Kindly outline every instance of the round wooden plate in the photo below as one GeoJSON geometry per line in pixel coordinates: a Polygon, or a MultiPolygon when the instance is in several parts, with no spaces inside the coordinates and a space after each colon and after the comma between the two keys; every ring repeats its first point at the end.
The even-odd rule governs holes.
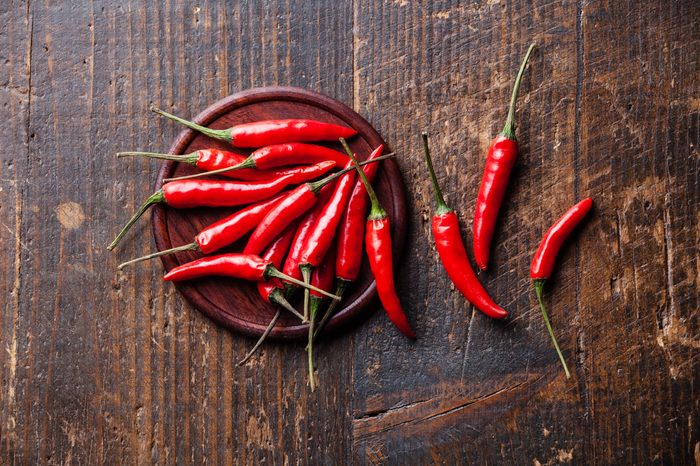
{"type": "MultiPolygon", "coordinates": [[[[193,119],[199,124],[218,129],[230,127],[237,124],[266,119],[305,118],[346,125],[354,128],[360,133],[350,140],[350,145],[360,160],[365,160],[373,148],[385,143],[375,129],[363,118],[344,104],[317,93],[302,89],[287,87],[270,87],[249,90],[235,94],[212,105],[193,119]]],[[[260,336],[275,313],[274,307],[262,301],[254,284],[221,277],[214,277],[175,284],[182,295],[197,309],[222,325],[251,336],[260,336]]],[[[161,206],[155,206],[152,219],[153,230],[157,249],[162,250],[192,242],[195,236],[202,228],[232,213],[237,209],[208,209],[204,208],[181,210],[161,206]]],[[[383,162],[374,185],[380,200],[391,218],[394,256],[397,260],[403,248],[406,233],[406,210],[405,191],[397,163],[392,159],[383,162]]],[[[352,288],[347,291],[339,310],[326,326],[325,333],[342,328],[361,315],[376,294],[375,284],[365,257],[360,276],[352,288]]],[[[234,149],[227,144],[186,129],[177,138],[170,149],[170,154],[185,154],[201,149],[214,147],[242,153],[246,155],[250,152],[234,149]]],[[[299,323],[297,318],[284,311],[269,336],[278,339],[307,338],[308,327],[299,323]]],[[[163,179],[196,172],[196,167],[164,161],[156,181],[156,189],[161,188],[163,179]]],[[[162,257],[162,263],[168,271],[179,265],[201,257],[198,252],[185,252],[162,257]]],[[[220,253],[241,251],[245,243],[244,239],[220,253]]],[[[343,151],[338,143],[327,144],[343,151]]]]}

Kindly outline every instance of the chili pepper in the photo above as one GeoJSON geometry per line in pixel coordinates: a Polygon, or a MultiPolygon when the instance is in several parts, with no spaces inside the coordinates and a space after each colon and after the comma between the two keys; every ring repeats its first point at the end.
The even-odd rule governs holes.
{"type": "MultiPolygon", "coordinates": [[[[359,178],[356,183],[340,222],[338,232],[335,270],[336,274],[336,285],[335,294],[342,297],[350,283],[354,281],[359,274],[362,257],[363,236],[364,236],[368,202],[367,192],[359,178]]],[[[337,301],[332,301],[319,323],[315,332],[315,338],[333,314],[338,303],[337,301]]],[[[372,183],[379,168],[379,164],[371,164],[362,168],[369,182],[372,183]]],[[[382,155],[384,146],[380,144],[370,155],[366,160],[372,160],[382,155]]]]}
{"type": "MultiPolygon", "coordinates": [[[[244,250],[245,254],[258,254],[276,237],[284,230],[289,223],[302,215],[314,205],[318,198],[318,191],[332,181],[342,176],[341,181],[353,171],[353,167],[348,167],[341,171],[314,182],[304,184],[291,191],[287,197],[265,215],[251,235],[244,250]]],[[[373,163],[380,159],[375,159],[368,163],[373,163]]]]}
{"type": "Polygon", "coordinates": [[[205,254],[209,254],[233,243],[242,237],[256,226],[269,210],[289,193],[285,192],[268,199],[242,209],[229,216],[210,225],[200,232],[192,243],[157,252],[122,263],[118,268],[122,269],[128,265],[161,256],[184,251],[199,251],[205,254]]]}
{"type": "Polygon", "coordinates": [[[261,147],[271,144],[277,144],[291,142],[302,142],[332,140],[336,140],[340,137],[351,137],[357,134],[357,131],[351,128],[339,125],[306,119],[267,120],[237,125],[231,128],[218,130],[205,127],[190,121],[185,120],[152,106],[151,111],[166,117],[210,137],[231,143],[234,147],[247,148],[254,148],[261,147]]]}
{"type": "Polygon", "coordinates": [[[473,232],[473,246],[476,263],[480,269],[486,270],[489,258],[491,242],[498,214],[508,183],[510,175],[518,154],[517,140],[515,134],[515,106],[523,74],[530,56],[535,46],[531,44],[525,56],[518,72],[512,92],[508,114],[503,131],[493,140],[488,153],[483,176],[475,208],[473,232]]]}
{"type": "Polygon", "coordinates": [[[459,221],[455,212],[447,206],[435,174],[428,144],[428,134],[423,131],[422,135],[424,147],[425,157],[434,191],[437,207],[432,220],[432,232],[440,259],[451,280],[468,301],[472,303],[479,310],[490,317],[500,319],[507,317],[508,313],[493,301],[476,276],[469,262],[461,236],[459,221]]]}
{"type": "MultiPolygon", "coordinates": [[[[269,198],[294,182],[301,182],[303,177],[293,174],[289,174],[274,180],[261,182],[220,181],[216,180],[198,180],[178,181],[165,184],[162,188],[151,195],[130,219],[107,249],[113,249],[123,237],[131,226],[136,222],[151,205],[158,203],[164,203],[175,208],[187,208],[203,206],[214,207],[227,207],[247,204],[269,198]]],[[[327,169],[317,165],[315,170],[307,171],[304,176],[307,180],[316,178],[318,174],[327,169]]]]}
{"type": "Polygon", "coordinates": [[[378,295],[387,315],[393,323],[402,333],[410,338],[417,338],[410,326],[395,289],[393,271],[392,244],[390,228],[390,220],[387,213],[380,204],[376,194],[364,173],[359,167],[356,159],[345,142],[341,139],[348,155],[352,160],[369,196],[371,207],[366,223],[365,245],[371,271],[375,278],[378,295]]]}
{"type": "Polygon", "coordinates": [[[566,239],[592,208],[593,202],[591,198],[586,198],[572,207],[553,225],[549,229],[544,236],[533,258],[530,271],[530,275],[533,280],[536,293],[544,321],[558,355],[566,373],[567,378],[570,378],[570,373],[551,326],[546,309],[543,303],[542,296],[543,290],[546,280],[550,278],[558,252],[566,239]]]}
{"type": "Polygon", "coordinates": [[[265,281],[272,278],[277,278],[294,283],[302,287],[313,289],[323,295],[333,299],[341,299],[327,291],[316,288],[311,285],[297,280],[282,273],[269,261],[255,255],[236,253],[218,255],[205,257],[179,266],[174,268],[163,277],[165,281],[179,281],[195,279],[210,276],[223,276],[256,282],[265,281]]]}
{"type": "MultiPolygon", "coordinates": [[[[304,281],[308,282],[314,268],[319,266],[326,254],[335,236],[337,228],[346,206],[355,183],[355,175],[351,160],[345,168],[353,171],[347,173],[339,180],[331,197],[322,210],[316,222],[309,233],[309,236],[301,251],[299,265],[304,281]]],[[[305,290],[304,299],[304,315],[308,317],[309,309],[309,293],[305,290]]]]}
{"type": "MultiPolygon", "coordinates": [[[[146,152],[119,152],[116,157],[138,156],[175,161],[196,166],[201,169],[207,171],[230,167],[246,160],[246,157],[235,153],[214,149],[204,149],[185,155],[176,155],[146,152]]],[[[222,172],[222,175],[235,179],[247,181],[269,181],[290,174],[298,174],[303,175],[307,170],[314,169],[315,165],[309,166],[303,166],[280,169],[262,170],[253,168],[222,172]]],[[[329,159],[318,164],[325,167],[327,172],[336,166],[336,162],[329,159]]]]}
{"type": "Polygon", "coordinates": [[[252,152],[250,156],[237,164],[225,165],[215,170],[169,179],[167,181],[196,178],[212,175],[223,174],[243,169],[252,169],[267,170],[292,165],[301,165],[332,161],[339,166],[344,166],[348,160],[344,154],[333,149],[318,145],[299,143],[288,143],[266,146],[252,152]]]}
{"type": "MultiPolygon", "coordinates": [[[[263,300],[281,306],[301,318],[303,317],[294,308],[284,297],[282,284],[278,279],[274,278],[266,282],[258,282],[257,287],[259,293],[263,300]]],[[[291,225],[288,229],[270,245],[262,256],[263,260],[270,260],[275,267],[280,267],[286,253],[295,231],[295,225],[291,225]]],[[[264,341],[272,330],[280,316],[280,310],[278,309],[263,333],[256,343],[251,349],[237,365],[242,366],[254,354],[264,341]]]]}
{"type": "MultiPolygon", "coordinates": [[[[335,248],[330,248],[327,253],[320,266],[314,269],[312,274],[310,284],[321,289],[328,290],[332,289],[335,275],[335,248]]],[[[309,319],[308,342],[307,348],[309,369],[309,384],[313,392],[315,386],[314,379],[313,352],[313,340],[315,327],[314,326],[316,315],[325,298],[316,292],[311,292],[309,308],[309,319]]]]}
{"type": "MultiPolygon", "coordinates": [[[[315,206],[302,217],[293,240],[282,270],[286,274],[301,281],[302,277],[299,263],[302,251],[310,233],[324,207],[333,191],[329,188],[333,185],[328,185],[319,192],[319,198],[315,206]]],[[[295,288],[293,285],[285,284],[288,297],[295,288]]]]}

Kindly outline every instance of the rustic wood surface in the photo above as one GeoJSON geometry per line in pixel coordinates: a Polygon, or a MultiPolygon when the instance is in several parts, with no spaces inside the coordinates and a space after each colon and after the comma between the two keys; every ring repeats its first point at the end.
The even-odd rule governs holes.
{"type": "Polygon", "coordinates": [[[695,1],[579,1],[575,2],[356,0],[352,1],[296,0],[230,3],[215,0],[194,2],[8,1],[0,6],[0,464],[561,464],[700,464],[700,318],[698,311],[700,166],[700,9],[695,1]],[[160,265],[116,273],[118,261],[153,250],[148,221],[113,255],[104,247],[152,186],[158,164],[116,160],[115,152],[135,148],[165,149],[181,129],[148,113],[149,103],[187,115],[239,90],[264,85],[293,85],[320,91],[349,105],[370,121],[398,154],[409,193],[409,236],[397,282],[410,318],[421,337],[414,344],[397,334],[380,310],[354,330],[322,344],[317,353],[322,387],[311,395],[306,385],[306,363],[300,345],[273,343],[243,369],[234,365],[252,341],[227,331],[193,310],[169,284],[162,283],[160,265]],[[451,286],[435,255],[429,233],[431,194],[421,157],[419,131],[430,130],[436,167],[450,203],[458,209],[468,235],[486,147],[503,124],[512,79],[529,42],[539,44],[523,83],[518,118],[522,151],[496,233],[492,272],[480,275],[488,289],[515,317],[504,325],[477,314],[451,286]],[[547,337],[528,278],[529,261],[543,231],[568,205],[588,194],[596,199],[595,212],[564,252],[547,297],[554,324],[574,376],[566,381],[547,337]]]}

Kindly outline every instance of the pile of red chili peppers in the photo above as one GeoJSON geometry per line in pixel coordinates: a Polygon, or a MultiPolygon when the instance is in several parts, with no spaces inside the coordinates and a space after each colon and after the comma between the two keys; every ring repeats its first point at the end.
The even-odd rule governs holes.
{"type": "MultiPolygon", "coordinates": [[[[372,200],[371,218],[378,202],[367,178],[375,178],[380,162],[394,154],[383,155],[383,145],[363,156],[368,160],[358,164],[354,154],[313,143],[325,140],[348,148],[345,138],[356,136],[356,130],[345,126],[317,121],[296,119],[259,121],[221,130],[207,128],[157,109],[151,110],[179,122],[210,137],[223,140],[238,148],[255,148],[248,157],[217,149],[200,150],[184,156],[149,152],[121,152],[117,157],[138,156],[175,161],[192,165],[204,171],[190,176],[165,180],[161,189],[149,196],[108,247],[112,250],[150,205],[162,202],[173,208],[219,207],[240,206],[238,211],[202,229],[192,242],[122,263],[119,268],[154,257],[186,251],[198,251],[206,256],[181,265],[166,274],[164,279],[170,281],[190,280],[208,276],[221,276],[256,282],[261,300],[278,306],[278,310],[254,347],[238,364],[245,363],[270,333],[284,310],[308,324],[309,385],[314,389],[316,382],[313,360],[313,343],[322,327],[333,314],[347,287],[359,275],[368,199],[372,200]],[[246,237],[247,241],[241,252],[210,255],[246,237]],[[303,289],[303,309],[299,312],[291,302],[299,287],[303,289]],[[226,176],[228,180],[199,178],[218,174],[226,176]]],[[[393,286],[393,269],[388,221],[384,213],[385,230],[377,237],[368,238],[376,220],[368,221],[367,252],[382,300],[392,321],[408,336],[414,337],[393,286]]]]}
{"type": "MultiPolygon", "coordinates": [[[[358,133],[354,129],[341,125],[301,119],[271,120],[242,124],[226,129],[211,129],[152,107],[155,112],[212,138],[222,140],[237,148],[256,149],[247,156],[216,149],[207,149],[184,155],[143,152],[122,152],[117,156],[138,156],[177,161],[195,166],[203,171],[193,175],[165,180],[163,187],[148,198],[108,247],[112,250],[148,207],[156,203],[164,203],[173,208],[220,207],[240,206],[236,212],[206,227],[189,243],[125,262],[120,267],[159,256],[186,251],[198,251],[206,256],[176,267],[163,277],[170,281],[189,280],[209,276],[221,276],[256,282],[261,300],[277,306],[277,311],[259,340],[239,364],[247,362],[273,328],[284,310],[308,325],[309,384],[312,390],[316,385],[313,351],[314,341],[349,287],[358,277],[364,248],[382,306],[393,324],[408,338],[416,338],[395,288],[390,220],[372,186],[380,161],[394,154],[383,155],[383,146],[376,147],[371,154],[359,154],[365,161],[361,163],[345,141],[358,133]],[[247,241],[241,252],[209,255],[246,237],[247,241]],[[303,291],[303,309],[297,310],[292,299],[300,287],[303,291]],[[316,143],[320,141],[340,143],[344,152],[316,143]],[[211,175],[223,175],[229,179],[199,179],[211,175]]],[[[487,270],[491,244],[499,211],[518,152],[515,130],[515,106],[521,81],[534,44],[528,50],[515,80],[505,127],[489,148],[474,214],[473,251],[478,269],[487,270]]],[[[458,216],[445,202],[431,159],[427,133],[423,133],[424,154],[436,201],[436,210],[432,220],[432,231],[439,257],[449,277],[466,299],[487,316],[497,320],[510,315],[490,297],[472,268],[461,236],[458,216]]],[[[593,205],[589,197],[574,206],[547,232],[532,262],[531,273],[543,318],[567,377],[570,373],[555,337],[542,298],[543,284],[551,275],[555,258],[564,241],[593,205]]]]}

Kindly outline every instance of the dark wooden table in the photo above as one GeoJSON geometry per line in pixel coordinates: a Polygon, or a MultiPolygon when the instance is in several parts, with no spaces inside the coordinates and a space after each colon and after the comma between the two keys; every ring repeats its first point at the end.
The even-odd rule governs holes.
{"type": "Polygon", "coordinates": [[[203,463],[241,464],[700,464],[700,317],[698,313],[700,167],[700,9],[694,1],[491,2],[378,0],[348,2],[290,0],[231,4],[221,1],[183,2],[2,2],[0,9],[0,464],[203,463]],[[252,342],[215,325],[186,304],[171,285],[162,283],[158,263],[118,273],[117,262],[153,250],[148,222],[142,222],[115,255],[104,247],[151,188],[158,166],[144,161],[116,161],[114,153],[127,148],[165,150],[181,128],[148,113],[150,102],[187,116],[236,91],[263,85],[293,85],[323,92],[353,107],[375,125],[397,153],[408,190],[410,231],[405,255],[397,273],[400,293],[421,338],[413,344],[394,331],[380,309],[355,329],[319,345],[320,389],[312,395],[306,385],[306,363],[301,345],[272,343],[244,369],[234,365],[252,342]],[[522,150],[499,222],[491,272],[480,275],[488,289],[515,317],[505,326],[477,314],[451,286],[436,257],[429,232],[431,195],[419,143],[419,131],[430,130],[437,169],[450,202],[460,212],[467,238],[488,140],[501,129],[514,73],[530,41],[539,44],[524,81],[518,116],[522,150]],[[595,212],[565,252],[547,297],[556,330],[575,377],[567,382],[549,342],[528,278],[529,261],[543,231],[567,206],[586,195],[596,198],[595,212]]]}

